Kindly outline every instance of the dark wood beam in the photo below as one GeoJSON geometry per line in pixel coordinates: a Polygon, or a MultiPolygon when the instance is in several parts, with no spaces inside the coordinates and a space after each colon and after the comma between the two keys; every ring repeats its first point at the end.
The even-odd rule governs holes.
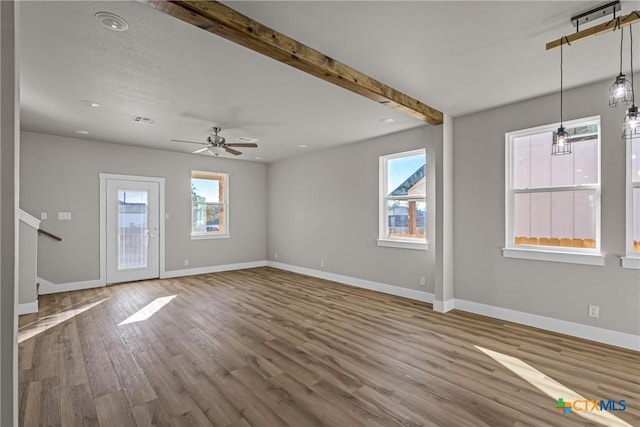
{"type": "Polygon", "coordinates": [[[399,111],[433,125],[440,125],[443,121],[443,113],[411,97],[388,86],[381,82],[289,37],[261,24],[238,12],[216,1],[175,1],[137,0],[167,14],[276,60],[399,111]]]}
{"type": "Polygon", "coordinates": [[[634,11],[629,14],[578,32],[574,33],[553,41],[546,43],[546,50],[550,50],[558,47],[562,44],[573,43],[588,38],[613,31],[619,26],[620,28],[640,22],[640,11],[634,11]]]}

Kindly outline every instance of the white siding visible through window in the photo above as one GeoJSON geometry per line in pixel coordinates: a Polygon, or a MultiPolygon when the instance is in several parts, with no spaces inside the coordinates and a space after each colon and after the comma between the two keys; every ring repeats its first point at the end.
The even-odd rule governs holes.
{"type": "Polygon", "coordinates": [[[506,248],[525,249],[534,251],[584,253],[598,254],[600,247],[599,229],[600,217],[600,125],[599,118],[570,121],[565,125],[571,136],[573,149],[570,155],[551,156],[551,148],[554,125],[541,127],[507,134],[507,175],[506,248]]]}

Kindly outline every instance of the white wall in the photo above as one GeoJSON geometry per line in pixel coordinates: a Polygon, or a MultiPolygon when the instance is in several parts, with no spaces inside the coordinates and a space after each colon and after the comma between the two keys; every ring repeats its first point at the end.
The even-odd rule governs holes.
{"type": "Polygon", "coordinates": [[[268,171],[268,259],[282,263],[420,291],[434,292],[435,268],[435,224],[434,215],[436,154],[442,142],[442,127],[424,126],[412,130],[325,150],[313,152],[270,164],[268,171]],[[378,170],[379,156],[426,147],[427,165],[427,238],[429,242],[429,252],[377,246],[378,228],[378,170]],[[419,287],[420,276],[427,277],[427,287],[419,287]]]}
{"type": "Polygon", "coordinates": [[[109,173],[161,177],[165,177],[166,211],[170,216],[165,222],[166,270],[168,271],[264,260],[266,255],[266,222],[265,218],[266,166],[260,163],[187,154],[32,133],[22,132],[21,180],[21,208],[39,218],[41,212],[48,212],[48,219],[41,222],[41,227],[63,238],[61,243],[43,236],[39,237],[38,276],[56,284],[99,279],[99,173],[109,173]],[[190,240],[190,203],[191,194],[190,177],[191,169],[229,173],[230,227],[231,239],[190,240]],[[57,212],[72,212],[72,221],[57,221],[57,212]],[[184,259],[189,259],[189,267],[184,267],[184,259]]]}
{"type": "Polygon", "coordinates": [[[640,334],[640,271],[620,268],[620,257],[625,253],[625,146],[620,137],[620,126],[625,110],[609,108],[607,98],[609,80],[565,92],[565,119],[569,120],[597,115],[601,115],[602,137],[602,251],[606,256],[605,267],[505,258],[501,252],[505,239],[505,146],[504,139],[507,132],[558,122],[559,95],[554,94],[483,112],[456,118],[454,124],[454,257],[456,265],[454,276],[456,298],[636,335],[640,334]],[[588,304],[600,305],[600,319],[588,318],[588,304]]]}

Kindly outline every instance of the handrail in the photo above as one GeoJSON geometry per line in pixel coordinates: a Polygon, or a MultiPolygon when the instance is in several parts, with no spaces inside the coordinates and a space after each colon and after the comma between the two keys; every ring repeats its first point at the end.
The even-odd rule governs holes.
{"type": "Polygon", "coordinates": [[[38,229],[38,234],[43,234],[57,241],[62,241],[62,238],[45,230],[41,229],[38,229]]]}

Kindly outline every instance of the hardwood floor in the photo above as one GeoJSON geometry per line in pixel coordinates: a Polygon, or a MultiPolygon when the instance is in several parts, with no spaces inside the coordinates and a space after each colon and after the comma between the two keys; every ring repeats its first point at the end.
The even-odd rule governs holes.
{"type": "Polygon", "coordinates": [[[227,427],[272,426],[523,426],[640,425],[640,353],[629,351],[456,311],[444,315],[433,312],[430,305],[265,267],[261,268],[172,279],[135,282],[100,289],[40,296],[40,314],[21,316],[19,336],[19,413],[21,426],[223,426],[227,427]],[[555,407],[558,397],[570,402],[576,393],[587,400],[626,400],[626,411],[571,411],[565,416],[555,407]],[[158,311],[143,320],[155,307],[158,311]],[[142,313],[129,318],[146,306],[142,313]]]}

